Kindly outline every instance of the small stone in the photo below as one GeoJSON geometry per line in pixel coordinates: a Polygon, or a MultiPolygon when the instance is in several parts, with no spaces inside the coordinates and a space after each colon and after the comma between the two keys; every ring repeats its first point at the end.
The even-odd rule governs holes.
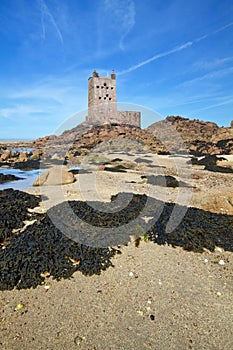
{"type": "Polygon", "coordinates": [[[129,277],[133,277],[134,276],[133,272],[129,272],[129,277]]]}
{"type": "Polygon", "coordinates": [[[150,304],[153,302],[150,300],[148,300],[147,303],[150,304]]]}
{"type": "Polygon", "coordinates": [[[221,292],[220,292],[218,292],[216,293],[219,298],[222,294],[221,292]]]}
{"type": "Polygon", "coordinates": [[[204,263],[208,263],[208,259],[204,259],[204,263]]]}
{"type": "Polygon", "coordinates": [[[151,307],[146,307],[146,310],[149,312],[151,309],[151,307]]]}
{"type": "Polygon", "coordinates": [[[216,246],[215,251],[218,252],[222,253],[223,251],[223,249],[219,247],[217,247],[216,246]]]}
{"type": "Polygon", "coordinates": [[[50,285],[48,284],[47,284],[43,287],[47,290],[50,289],[50,285]]]}
{"type": "Polygon", "coordinates": [[[141,316],[143,316],[143,311],[141,310],[137,310],[137,313],[141,316]]]}
{"type": "Polygon", "coordinates": [[[150,320],[154,321],[155,319],[155,317],[152,313],[150,316],[150,320]]]}
{"type": "Polygon", "coordinates": [[[25,307],[24,304],[19,303],[15,308],[15,311],[19,311],[23,309],[25,307]]]}
{"type": "Polygon", "coordinates": [[[219,265],[224,265],[225,264],[224,260],[220,260],[219,263],[219,265]]]}
{"type": "Polygon", "coordinates": [[[50,272],[48,271],[46,271],[42,273],[39,275],[42,277],[49,277],[50,276],[50,272]]]}
{"type": "Polygon", "coordinates": [[[75,345],[81,345],[81,342],[86,339],[84,338],[86,337],[76,336],[74,340],[75,345]]]}

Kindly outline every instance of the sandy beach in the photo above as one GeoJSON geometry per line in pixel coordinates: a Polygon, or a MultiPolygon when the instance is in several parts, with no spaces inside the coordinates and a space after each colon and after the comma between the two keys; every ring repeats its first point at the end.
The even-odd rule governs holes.
{"type": "MultiPolygon", "coordinates": [[[[142,240],[137,248],[133,236],[127,246],[118,246],[120,252],[111,259],[113,265],[99,275],[85,276],[80,272],[75,272],[71,279],[57,281],[48,276],[43,284],[34,288],[1,292],[1,348],[5,350],[32,349],[104,349],[108,350],[129,349],[202,349],[231,349],[233,340],[231,330],[233,325],[232,308],[233,285],[232,272],[233,265],[232,252],[216,246],[214,252],[205,249],[202,254],[166,245],[160,245],[142,240]]],[[[76,175],[77,180],[74,184],[29,189],[25,192],[36,194],[42,193],[46,198],[35,210],[43,213],[53,206],[65,200],[93,200],[110,201],[111,196],[121,191],[130,191],[138,194],[143,193],[167,202],[179,202],[190,207],[195,206],[203,210],[207,210],[220,213],[232,215],[232,206],[227,199],[230,194],[231,174],[210,173],[198,167],[191,169],[192,177],[187,170],[187,159],[181,157],[155,156],[149,155],[148,159],[153,159],[153,164],[160,167],[155,171],[169,174],[182,173],[181,178],[188,187],[172,188],[149,185],[140,178],[144,174],[155,173],[154,169],[144,164],[138,169],[130,170],[124,173],[91,170],[89,174],[76,175]],[[221,207],[207,199],[219,192],[226,200],[221,200],[221,207]],[[94,175],[95,186],[91,187],[94,175]]],[[[121,158],[129,159],[122,153],[121,158]]],[[[143,154],[139,156],[146,159],[143,154]]]]}

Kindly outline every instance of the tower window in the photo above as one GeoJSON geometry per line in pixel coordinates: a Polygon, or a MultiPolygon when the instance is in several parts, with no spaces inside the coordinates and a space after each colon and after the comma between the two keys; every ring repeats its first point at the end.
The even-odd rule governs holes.
{"type": "Polygon", "coordinates": [[[113,87],[110,88],[113,89],[113,87]]]}
{"type": "Polygon", "coordinates": [[[102,89],[105,87],[101,86],[101,90],[102,89]]]}
{"type": "Polygon", "coordinates": [[[102,84],[105,86],[106,86],[106,83],[102,84]]]}
{"type": "Polygon", "coordinates": [[[110,95],[106,94],[106,98],[107,97],[110,95]]]}
{"type": "Polygon", "coordinates": [[[95,86],[98,88],[99,88],[99,85],[95,86]]]}
{"type": "Polygon", "coordinates": [[[101,97],[98,98],[101,99],[101,97]]]}
{"type": "Polygon", "coordinates": [[[106,97],[104,97],[104,100],[106,100],[106,97]]]}
{"type": "Polygon", "coordinates": [[[111,100],[111,97],[108,99],[111,100]]]}

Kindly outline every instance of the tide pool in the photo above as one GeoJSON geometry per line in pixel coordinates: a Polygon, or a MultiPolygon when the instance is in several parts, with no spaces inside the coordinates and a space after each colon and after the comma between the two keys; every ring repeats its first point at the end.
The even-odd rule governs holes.
{"type": "Polygon", "coordinates": [[[39,169],[27,171],[19,170],[21,169],[7,168],[0,168],[0,173],[5,174],[10,174],[22,178],[22,180],[18,180],[7,182],[0,184],[0,190],[11,188],[15,190],[23,190],[27,188],[31,188],[33,184],[33,183],[38,176],[38,175],[44,171],[43,169],[39,169]]]}

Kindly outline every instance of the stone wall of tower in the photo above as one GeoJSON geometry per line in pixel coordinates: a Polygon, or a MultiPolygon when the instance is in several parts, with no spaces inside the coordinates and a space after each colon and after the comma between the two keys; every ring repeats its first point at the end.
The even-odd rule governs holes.
{"type": "Polygon", "coordinates": [[[116,85],[116,76],[113,71],[110,78],[106,77],[99,77],[98,73],[94,70],[92,77],[89,78],[88,83],[88,116],[86,117],[86,121],[93,124],[111,123],[124,124],[128,124],[134,126],[140,127],[141,123],[141,116],[140,112],[132,111],[117,111],[116,85]]]}
{"type": "Polygon", "coordinates": [[[141,113],[136,111],[118,111],[117,114],[117,119],[119,124],[127,124],[141,128],[141,113]]]}
{"type": "Polygon", "coordinates": [[[92,77],[88,81],[88,121],[103,122],[108,121],[109,117],[115,119],[117,116],[116,93],[116,78],[114,73],[112,73],[110,78],[104,77],[99,77],[97,72],[94,71],[92,77]]]}

